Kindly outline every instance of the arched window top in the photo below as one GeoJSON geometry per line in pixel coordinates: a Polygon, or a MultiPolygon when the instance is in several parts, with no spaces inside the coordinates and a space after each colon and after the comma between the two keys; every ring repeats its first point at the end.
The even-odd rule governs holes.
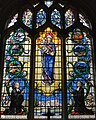
{"type": "MultiPolygon", "coordinates": [[[[78,20],[78,22],[83,23],[81,24],[87,27],[87,28],[92,29],[92,28],[91,24],[86,16],[80,11],[76,11],[74,7],[74,9],[70,7],[68,9],[68,6],[66,11],[66,5],[64,5],[60,3],[58,3],[59,7],[59,10],[58,7],[54,6],[54,10],[52,7],[51,11],[53,12],[49,12],[45,9],[45,6],[44,8],[38,3],[35,5],[33,6],[37,8],[39,4],[40,9],[37,10],[36,8],[37,13],[36,11],[35,13],[36,19],[35,23],[36,21],[36,28],[40,28],[38,27],[45,25],[46,21],[47,21],[46,17],[49,16],[50,16],[49,21],[50,22],[57,27],[61,29],[63,29],[63,25],[65,29],[69,28],[70,27],[75,24],[76,24],[77,18],[78,20]],[[80,16],[79,17],[79,18],[76,17],[80,16]],[[61,13],[62,10],[62,15],[61,13]]],[[[33,12],[31,10],[27,9],[24,11],[23,12],[22,20],[23,24],[24,24],[31,29],[32,29],[32,23],[33,19],[32,21],[33,18],[32,17],[34,13],[34,9],[33,12]]],[[[13,26],[17,21],[19,12],[18,14],[17,12],[17,14],[13,16],[13,18],[11,17],[8,27],[13,26]]],[[[50,0],[44,2],[44,4],[48,7],[49,11],[50,11],[50,7],[53,5],[53,1],[48,1],[50,0]]]]}
{"type": "Polygon", "coordinates": [[[3,62],[2,83],[1,104],[0,108],[1,108],[0,114],[1,119],[13,119],[27,119],[31,120],[38,119],[42,119],[44,120],[48,118],[50,120],[50,117],[52,120],[56,119],[61,120],[75,119],[89,119],[91,118],[95,120],[96,116],[95,115],[96,110],[95,97],[95,90],[94,86],[95,82],[93,58],[93,49],[92,51],[93,43],[92,45],[93,40],[89,32],[89,30],[91,34],[92,28],[90,22],[88,19],[81,11],[60,2],[53,0],[44,0],[33,5],[29,4],[22,7],[11,17],[8,20],[8,24],[6,30],[7,35],[4,39],[5,46],[3,47],[5,51],[3,54],[3,62]]]}

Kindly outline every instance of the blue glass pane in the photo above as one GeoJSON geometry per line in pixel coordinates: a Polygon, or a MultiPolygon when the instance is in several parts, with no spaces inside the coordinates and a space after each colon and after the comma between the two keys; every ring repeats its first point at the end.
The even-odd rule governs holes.
{"type": "Polygon", "coordinates": [[[74,24],[75,20],[74,14],[72,10],[70,9],[66,11],[65,16],[65,28],[67,28],[74,24]]]}
{"type": "Polygon", "coordinates": [[[9,119],[11,118],[15,119],[17,115],[17,117],[21,119],[23,115],[24,120],[25,119],[27,118],[28,110],[29,92],[29,87],[30,69],[30,62],[31,44],[31,40],[28,36],[28,33],[26,32],[21,28],[17,29],[17,30],[10,33],[10,37],[6,40],[5,53],[5,57],[3,77],[2,89],[2,93],[0,114],[4,116],[1,116],[1,118],[7,118],[7,115],[10,115],[9,119]],[[21,114],[21,118],[20,116],[21,114]],[[18,116],[19,114],[19,117],[18,116]]]}
{"type": "Polygon", "coordinates": [[[46,22],[46,12],[42,9],[37,13],[36,18],[36,28],[37,28],[45,24],[46,22]]]}
{"type": "Polygon", "coordinates": [[[74,118],[74,115],[78,115],[78,116],[81,120],[82,116],[82,115],[86,115],[87,118],[89,118],[92,114],[94,119],[95,100],[94,82],[93,73],[92,53],[92,49],[91,38],[88,38],[86,33],[77,28],[78,29],[74,29],[72,33],[71,31],[69,34],[69,36],[66,40],[66,63],[67,69],[67,98],[68,110],[69,118],[74,118]]]}
{"type": "Polygon", "coordinates": [[[32,29],[32,12],[28,9],[25,11],[24,11],[22,19],[23,23],[28,27],[32,29]]]}
{"type": "Polygon", "coordinates": [[[53,3],[54,2],[50,0],[46,0],[48,1],[45,1],[45,5],[48,7],[50,7],[53,3]]]}
{"type": "Polygon", "coordinates": [[[52,10],[51,18],[51,22],[58,27],[61,28],[61,17],[60,12],[56,9],[55,8],[53,12],[52,10]]]}

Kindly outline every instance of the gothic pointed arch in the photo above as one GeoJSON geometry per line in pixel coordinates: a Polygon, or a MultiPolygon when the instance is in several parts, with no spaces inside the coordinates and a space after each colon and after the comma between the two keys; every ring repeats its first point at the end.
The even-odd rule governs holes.
{"type": "Polygon", "coordinates": [[[19,119],[34,120],[38,119],[42,120],[49,119],[47,120],[53,119],[61,120],[88,119],[96,119],[96,110],[95,91],[95,73],[94,50],[93,27],[90,21],[85,13],[74,5],[66,1],[60,0],[61,1],[53,0],[48,0],[32,2],[32,0],[27,0],[29,1],[20,2],[20,6],[15,8],[15,9],[9,17],[6,17],[6,21],[4,20],[1,37],[2,41],[2,59],[0,59],[2,64],[0,69],[0,76],[1,78],[0,83],[1,87],[0,102],[0,119],[19,119]]]}

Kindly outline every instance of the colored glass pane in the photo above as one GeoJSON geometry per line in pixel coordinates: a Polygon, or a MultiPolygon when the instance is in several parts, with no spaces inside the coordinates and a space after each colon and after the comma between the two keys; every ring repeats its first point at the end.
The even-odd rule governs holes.
{"type": "Polygon", "coordinates": [[[66,5],[59,3],[58,4],[62,7],[64,7],[66,5]]]}
{"type": "Polygon", "coordinates": [[[69,9],[68,9],[65,14],[65,28],[67,28],[74,24],[75,20],[74,14],[73,10],[69,9]]]}
{"type": "Polygon", "coordinates": [[[92,57],[93,59],[92,52],[92,40],[88,32],[82,31],[77,28],[70,32],[68,38],[62,41],[60,38],[66,36],[69,30],[70,29],[63,31],[58,29],[62,27],[63,19],[65,28],[67,28],[73,25],[72,28],[77,25],[78,22],[82,24],[82,28],[85,26],[91,29],[91,25],[88,19],[82,14],[70,8],[65,11],[66,7],[62,2],[52,2],[55,0],[45,0],[40,3],[32,3],[33,11],[27,9],[24,11],[20,10],[20,15],[23,11],[23,15],[18,17],[18,13],[14,16],[10,20],[8,27],[13,26],[17,22],[19,23],[11,30],[11,27],[8,31],[14,31],[9,34],[7,41],[6,39],[5,48],[4,63],[3,72],[2,91],[1,98],[0,119],[28,119],[27,117],[28,115],[34,119],[51,119],[49,118],[56,119],[62,119],[68,115],[68,119],[91,119],[96,117],[95,111],[96,111],[94,84],[93,63],[92,57]],[[29,103],[29,78],[34,82],[34,88],[32,88],[30,92],[30,96],[34,100],[34,104],[31,109],[29,103]],[[63,98],[62,91],[67,88],[67,95],[67,108],[63,108],[64,106],[66,107],[66,98],[63,98]],[[34,23],[38,29],[31,36],[32,28],[32,23],[34,23]],[[29,36],[33,37],[34,41],[34,45],[36,42],[36,46],[33,47],[33,51],[30,50],[32,45],[31,40],[29,36]],[[57,32],[54,32],[55,26],[58,27],[57,30],[58,31],[65,34],[60,37],[57,32]],[[47,19],[48,19],[47,27],[44,31],[42,26],[45,24],[47,19]],[[64,78],[65,83],[67,80],[67,87],[63,88],[62,86],[66,86],[62,82],[64,78]],[[16,30],[12,30],[16,28],[20,25],[22,26],[22,23],[24,29],[20,28],[16,30]],[[35,72],[35,77],[30,78],[30,74],[35,72]],[[33,71],[30,72],[33,63],[35,65],[33,71]],[[35,60],[31,61],[30,56],[35,57],[35,60]],[[79,17],[79,21],[76,21],[76,25],[75,22],[76,18],[74,17],[79,17]],[[48,22],[51,27],[54,26],[53,31],[49,26],[48,28],[48,22]],[[66,109],[68,114],[64,116],[63,110],[65,113],[66,109]],[[33,13],[36,18],[32,21],[33,13]],[[30,31],[30,35],[24,30],[30,31]],[[30,30],[26,28],[29,26],[30,30]],[[35,49],[35,55],[33,53],[35,49]],[[64,69],[62,66],[64,63],[64,69]],[[63,73],[64,70],[67,73],[63,73]],[[34,115],[32,114],[34,110],[34,115]],[[63,62],[66,60],[66,63],[63,62]],[[48,9],[48,11],[44,11],[48,9]],[[64,47],[62,43],[64,43],[64,47]],[[32,63],[30,66],[30,62],[32,63]]]}
{"type": "Polygon", "coordinates": [[[32,12],[28,9],[25,11],[24,11],[22,19],[23,23],[28,27],[32,29],[32,12]]]}
{"type": "Polygon", "coordinates": [[[53,3],[54,2],[50,0],[46,0],[48,1],[45,1],[45,5],[48,7],[52,7],[51,6],[53,3]]]}
{"type": "Polygon", "coordinates": [[[53,12],[52,10],[51,19],[52,24],[56,25],[57,27],[61,28],[61,17],[60,12],[56,9],[55,8],[53,12]]]}
{"type": "Polygon", "coordinates": [[[5,52],[4,63],[4,69],[3,80],[2,87],[1,104],[1,118],[15,119],[19,118],[17,119],[27,118],[28,111],[28,107],[29,91],[29,87],[30,69],[30,60],[31,44],[31,40],[28,36],[28,33],[26,32],[21,28],[17,29],[17,30],[10,33],[10,37],[6,40],[5,52]],[[9,114],[9,118],[8,116],[9,114]]]}
{"type": "Polygon", "coordinates": [[[8,23],[8,28],[12,26],[17,22],[18,14],[18,13],[14,16],[13,17],[10,21],[9,25],[8,23]]]}
{"type": "Polygon", "coordinates": [[[36,18],[36,28],[37,28],[45,24],[46,22],[46,12],[42,9],[37,13],[36,18]]]}
{"type": "Polygon", "coordinates": [[[62,78],[61,69],[61,42],[60,38],[57,37],[57,33],[51,31],[53,30],[48,27],[44,32],[40,32],[39,36],[36,40],[36,47],[35,64],[35,80],[34,101],[35,101],[34,106],[34,117],[37,118],[47,118],[45,117],[49,115],[53,118],[61,118],[62,108],[62,97],[61,76],[62,78]],[[48,109],[49,107],[49,111],[48,109]],[[50,115],[49,113],[50,111],[50,115]]]}
{"type": "Polygon", "coordinates": [[[69,118],[74,118],[74,115],[76,119],[80,119],[85,117],[84,116],[85,114],[86,118],[91,118],[89,117],[95,118],[94,112],[95,108],[95,100],[94,83],[93,69],[92,56],[92,46],[91,41],[92,39],[87,37],[88,35],[84,32],[79,29],[74,29],[74,31],[69,33],[69,37],[66,40],[66,59],[67,65],[66,63],[67,69],[67,101],[69,118]]]}
{"type": "Polygon", "coordinates": [[[35,7],[36,7],[40,4],[38,3],[34,5],[32,6],[35,7]]]}
{"type": "Polygon", "coordinates": [[[89,28],[91,28],[90,22],[89,21],[84,15],[80,14],[79,13],[79,18],[81,23],[85,26],[89,28]]]}

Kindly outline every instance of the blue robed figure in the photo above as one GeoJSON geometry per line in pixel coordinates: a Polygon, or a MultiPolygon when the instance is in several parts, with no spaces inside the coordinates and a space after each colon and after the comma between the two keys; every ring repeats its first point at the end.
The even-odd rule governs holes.
{"type": "Polygon", "coordinates": [[[44,81],[43,79],[43,83],[45,83],[47,85],[51,85],[54,81],[54,67],[55,59],[56,49],[55,45],[52,41],[53,37],[53,34],[49,33],[51,34],[46,34],[46,37],[43,41],[41,50],[42,64],[42,74],[44,81]]]}

